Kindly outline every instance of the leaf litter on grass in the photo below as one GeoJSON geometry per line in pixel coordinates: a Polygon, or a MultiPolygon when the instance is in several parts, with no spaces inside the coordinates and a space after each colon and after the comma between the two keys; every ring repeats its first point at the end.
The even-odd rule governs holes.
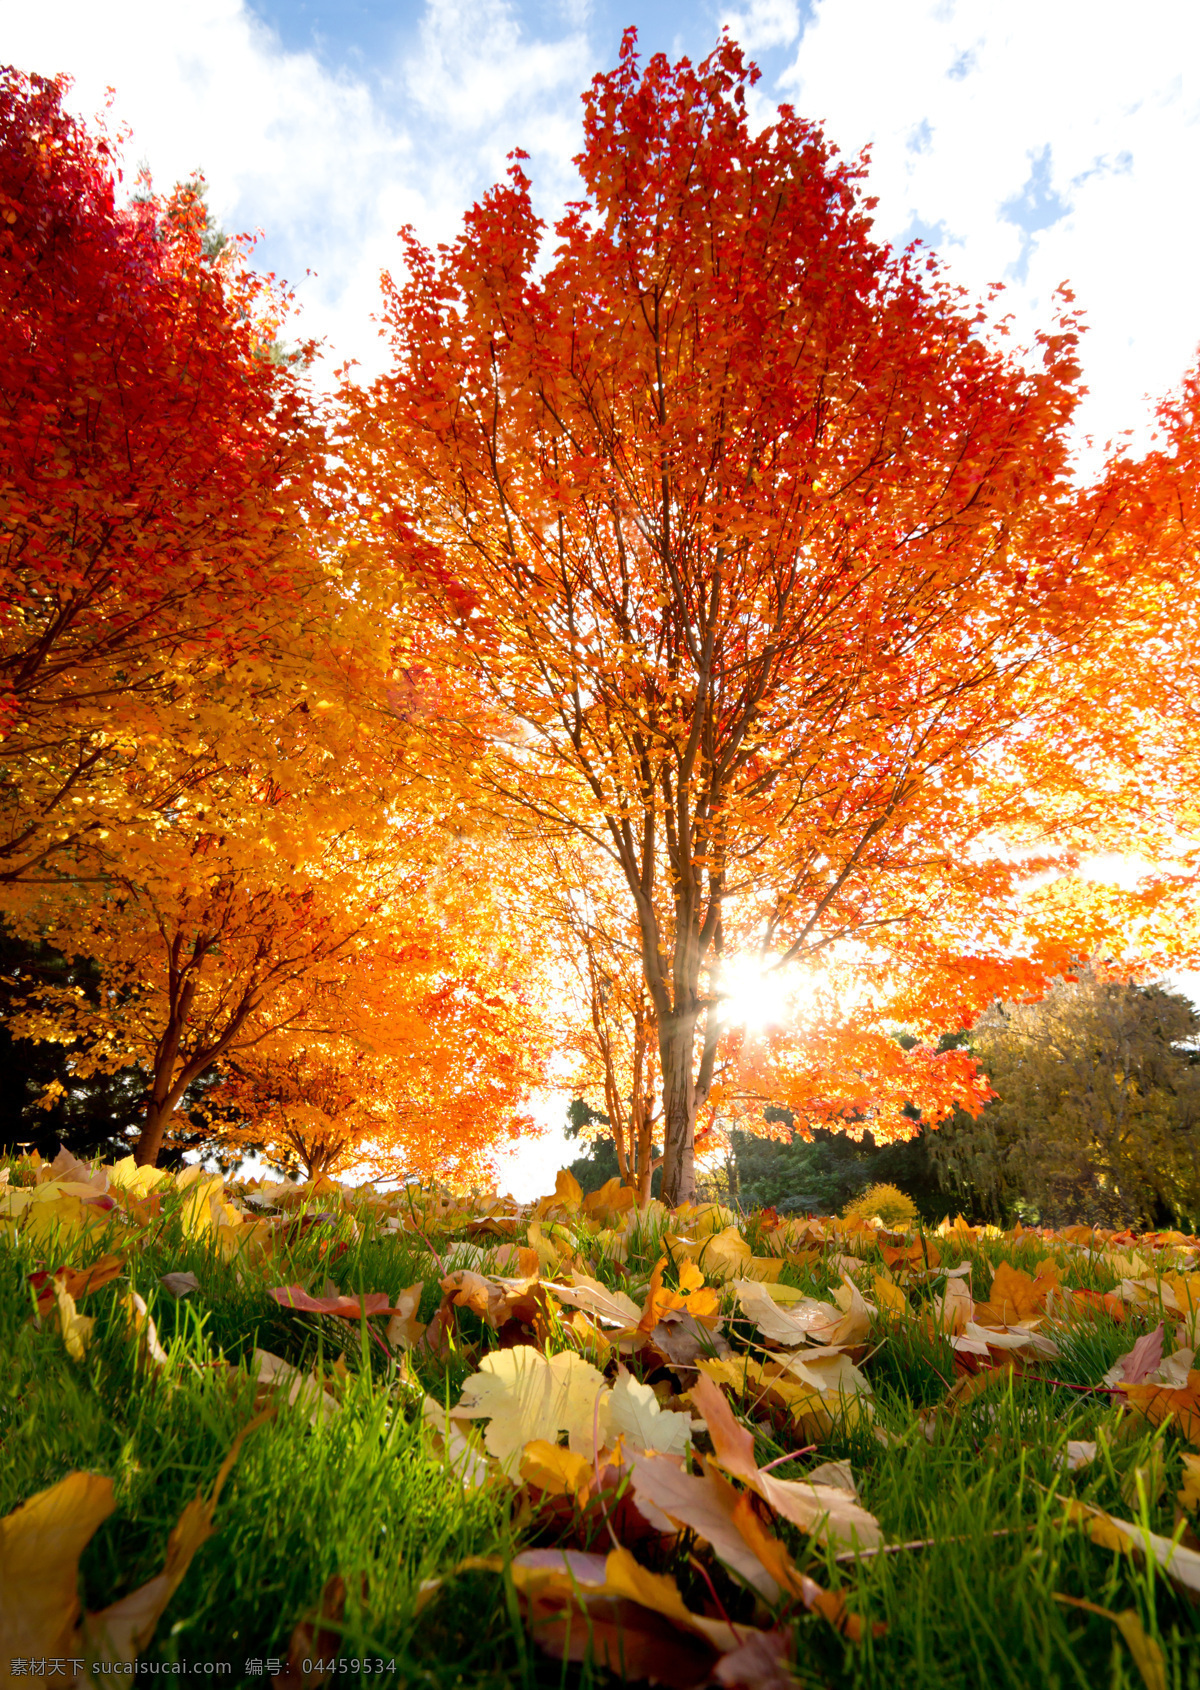
{"type": "MultiPolygon", "coordinates": [[[[400,1193],[317,1185],[228,1184],[215,1175],[30,1163],[0,1194],[0,1228],[26,1282],[22,1365],[56,1367],[90,1405],[117,1368],[132,1392],[212,1390],[275,1414],[279,1437],[356,1438],[360,1425],[402,1426],[446,1492],[506,1529],[512,1549],[461,1554],[414,1580],[402,1612],[366,1567],[313,1568],[309,1596],[271,1632],[290,1684],[302,1670],[297,1638],[344,1653],[351,1633],[388,1624],[411,1660],[459,1580],[500,1575],[497,1598],[545,1654],[650,1682],[765,1687],[799,1681],[810,1655],[830,1682],[865,1683],[890,1654],[896,1673],[923,1672],[929,1620],[894,1593],[945,1573],[938,1546],[1017,1567],[1049,1606],[1039,1650],[1072,1651],[1065,1613],[1109,1618],[1148,1684],[1180,1654],[1194,1620],[1172,1594],[1197,1591],[1197,1430],[1198,1241],[1176,1234],[974,1229],[959,1218],[930,1235],[826,1218],[795,1223],[704,1204],[671,1212],[612,1183],[586,1198],[566,1172],[536,1205],[415,1187],[400,1193]],[[1058,1588],[1039,1585],[1020,1545],[1027,1537],[1056,1561],[1058,1588]],[[1012,1494],[983,1503],[995,1459],[1015,1462],[1012,1494]],[[1141,1611],[1112,1597],[1137,1577],[1141,1611]],[[954,1493],[928,1488],[939,1471],[953,1476],[954,1493]],[[188,1342],[158,1336],[164,1313],[188,1342]],[[224,1330],[234,1355],[211,1347],[224,1330]]],[[[101,1618],[126,1654],[156,1650],[161,1614],[187,1612],[187,1564],[213,1534],[219,1484],[175,1521],[163,1571],[85,1619],[77,1570],[96,1529],[122,1521],[120,1491],[105,1474],[71,1471],[57,1481],[78,1503],[78,1545],[45,1500],[56,1488],[31,1486],[2,1524],[24,1560],[40,1567],[60,1642],[101,1618]]]]}

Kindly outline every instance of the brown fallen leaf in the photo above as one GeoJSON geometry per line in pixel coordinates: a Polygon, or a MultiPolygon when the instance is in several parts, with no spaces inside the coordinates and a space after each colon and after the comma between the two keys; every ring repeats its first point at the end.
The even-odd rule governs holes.
{"type": "Polygon", "coordinates": [[[423,1281],[419,1281],[398,1294],[384,1334],[386,1342],[394,1349],[411,1347],[418,1343],[424,1335],[426,1327],[416,1316],[424,1286],[423,1281]]]}
{"type": "Polygon", "coordinates": [[[1164,1323],[1160,1322],[1154,1330],[1138,1339],[1130,1350],[1119,1357],[1104,1376],[1103,1383],[1114,1387],[1125,1384],[1138,1384],[1147,1380],[1162,1363],[1165,1329],[1164,1323]]]}
{"type": "Polygon", "coordinates": [[[789,1668],[792,1640],[789,1628],[781,1628],[768,1632],[753,1631],[739,1647],[718,1659],[712,1677],[725,1690],[793,1690],[800,1682],[789,1668]]]}
{"type": "Polygon", "coordinates": [[[298,1285],[269,1288],[267,1294],[285,1308],[305,1312],[334,1316],[354,1321],[377,1315],[393,1315],[403,1312],[390,1306],[390,1299],[387,1293],[366,1293],[361,1298],[342,1295],[315,1297],[298,1285]]]}
{"type": "Polygon", "coordinates": [[[337,1670],[333,1665],[304,1672],[304,1662],[335,1661],[340,1656],[342,1640],[341,1625],[344,1615],[346,1595],[345,1583],[340,1575],[333,1575],[324,1586],[316,1612],[297,1623],[292,1632],[283,1671],[271,1677],[276,1690],[291,1690],[324,1682],[335,1676],[337,1670]]]}
{"type": "Polygon", "coordinates": [[[194,1272],[187,1271],[163,1273],[159,1282],[171,1295],[178,1300],[199,1289],[200,1282],[194,1272]]]}
{"type": "Polygon", "coordinates": [[[724,1470],[752,1487],[776,1513],[821,1541],[863,1547],[879,1543],[882,1533],[878,1521],[840,1487],[777,1479],[773,1473],[759,1470],[754,1455],[753,1436],[737,1422],[721,1389],[702,1373],[691,1391],[691,1399],[704,1417],[717,1462],[724,1470]]]}

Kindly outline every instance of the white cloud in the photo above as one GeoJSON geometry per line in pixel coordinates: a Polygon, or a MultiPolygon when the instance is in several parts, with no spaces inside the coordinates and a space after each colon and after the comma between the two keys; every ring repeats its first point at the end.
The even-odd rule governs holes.
{"type": "Polygon", "coordinates": [[[790,45],[800,33],[800,0],[752,0],[746,11],[735,11],[722,14],[720,27],[727,27],[747,54],[790,45]]]}
{"type": "Polygon", "coordinates": [[[1090,322],[1083,360],[1091,392],[1080,423],[1101,437],[1148,419],[1142,393],[1159,394],[1177,382],[1200,342],[1200,297],[1192,282],[1199,253],[1189,189],[1200,171],[1200,89],[1193,78],[1200,59],[1200,10],[1189,0],[1144,0],[1136,8],[1101,0],[906,0],[819,0],[816,14],[779,86],[805,115],[821,120],[846,154],[872,143],[871,191],[879,197],[877,228],[889,240],[928,230],[958,278],[976,295],[994,280],[1008,282],[1005,309],[1013,312],[1023,335],[1049,325],[1053,290],[1067,279],[1090,322]],[[1043,227],[1022,229],[1022,195],[1039,162],[1047,192],[1043,227]]]}

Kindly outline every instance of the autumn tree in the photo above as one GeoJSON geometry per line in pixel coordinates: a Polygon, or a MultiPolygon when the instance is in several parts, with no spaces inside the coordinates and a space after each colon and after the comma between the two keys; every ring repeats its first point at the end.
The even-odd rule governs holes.
{"type": "Polygon", "coordinates": [[[664,1196],[675,1202],[692,1192],[695,1121],[711,1090],[724,1031],[722,967],[750,954],[772,969],[807,963],[853,941],[875,963],[901,943],[920,959],[910,997],[961,1023],[987,998],[1021,869],[994,846],[999,834],[1030,841],[1044,831],[1027,777],[1005,761],[1011,739],[1035,746],[1053,728],[1055,663],[1113,604],[1105,559],[1065,514],[1065,428],[1079,389],[1071,319],[1039,339],[1040,364],[1026,365],[997,347],[931,258],[874,242],[859,167],[838,161],[818,130],[787,108],[756,132],[745,108],[753,73],[728,39],[701,65],[639,62],[630,31],[616,72],[596,78],[584,101],[583,191],[546,240],[521,163],[468,214],[461,238],[433,253],[406,236],[404,279],[386,284],[395,369],[358,403],[355,457],[404,578],[418,583],[447,637],[447,661],[465,665],[509,730],[479,737],[478,770],[494,799],[605,852],[624,886],[656,1032],[665,1139],[664,1196]]]}
{"type": "Polygon", "coordinates": [[[162,199],[148,188],[122,206],[114,144],[64,112],[62,83],[9,70],[0,72],[0,709],[5,741],[0,783],[0,886],[8,909],[55,880],[103,876],[122,829],[139,817],[167,812],[204,771],[203,752],[158,767],[145,753],[163,738],[163,709],[178,709],[177,739],[186,737],[188,714],[212,670],[258,650],[294,616],[297,585],[312,582],[313,483],[321,437],[294,371],[268,355],[285,301],[246,265],[243,245],[206,241],[206,212],[196,183],[162,199]]]}
{"type": "Polygon", "coordinates": [[[929,1156],[942,1179],[1007,1216],[1019,1205],[1049,1225],[1083,1221],[1146,1227],[1194,1217],[1200,1205],[1200,1069],[1197,1063],[1200,1016],[1186,998],[1163,987],[1101,978],[1089,969],[1069,980],[1060,980],[1041,1002],[1007,1002],[988,1009],[971,1032],[971,1042],[998,1095],[975,1120],[964,1116],[928,1141],[929,1156]]]}

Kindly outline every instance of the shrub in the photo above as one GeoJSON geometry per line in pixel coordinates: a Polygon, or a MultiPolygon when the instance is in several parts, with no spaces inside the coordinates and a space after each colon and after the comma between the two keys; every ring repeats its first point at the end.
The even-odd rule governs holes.
{"type": "Polygon", "coordinates": [[[867,1220],[877,1216],[886,1225],[893,1228],[905,1228],[913,1224],[917,1216],[916,1206],[910,1197],[896,1186],[880,1182],[870,1187],[844,1209],[844,1218],[867,1220]]]}

